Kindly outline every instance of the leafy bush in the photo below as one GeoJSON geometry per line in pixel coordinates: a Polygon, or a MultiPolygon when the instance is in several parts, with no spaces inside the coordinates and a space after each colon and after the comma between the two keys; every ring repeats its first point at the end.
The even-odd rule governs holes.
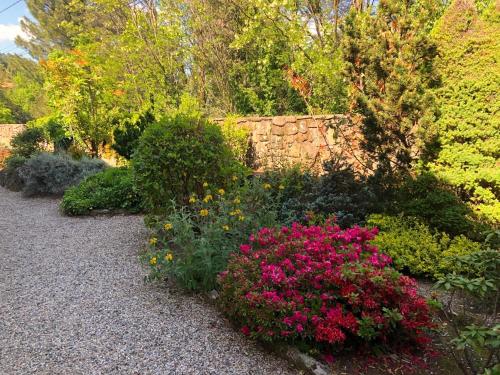
{"type": "Polygon", "coordinates": [[[38,127],[27,127],[22,131],[14,136],[11,141],[12,151],[13,154],[27,158],[43,150],[44,143],[46,143],[46,139],[45,134],[43,129],[38,127]]]}
{"type": "Polygon", "coordinates": [[[232,150],[233,154],[237,160],[241,163],[251,167],[253,166],[253,160],[251,160],[251,156],[249,154],[249,140],[250,134],[249,130],[243,127],[238,125],[234,116],[228,116],[222,124],[219,125],[227,146],[232,150]]]}
{"type": "Polygon", "coordinates": [[[15,191],[19,191],[23,189],[24,184],[22,179],[19,173],[20,168],[26,163],[26,158],[21,156],[15,155],[10,155],[6,160],[4,169],[0,173],[0,185],[10,190],[15,191]]]}
{"type": "Polygon", "coordinates": [[[84,158],[76,160],[65,154],[58,154],[40,153],[29,158],[26,162],[23,167],[19,169],[19,176],[24,180],[23,194],[27,196],[42,195],[62,195],[68,188],[77,184],[86,177],[101,171],[107,166],[102,160],[84,158]]]}
{"type": "Polygon", "coordinates": [[[444,233],[434,232],[427,226],[417,219],[385,215],[371,215],[367,221],[367,225],[379,227],[380,232],[373,242],[379,249],[393,258],[394,264],[397,269],[409,271],[412,275],[423,275],[438,278],[447,273],[455,270],[453,261],[456,256],[475,253],[481,249],[481,244],[470,240],[461,235],[452,239],[444,233]]]}
{"type": "Polygon", "coordinates": [[[133,157],[132,156],[138,145],[140,136],[142,135],[147,126],[153,123],[155,119],[151,109],[139,115],[137,119],[131,118],[126,119],[121,126],[114,129],[113,134],[114,142],[111,147],[121,156],[129,160],[133,157]]]}
{"type": "Polygon", "coordinates": [[[47,140],[53,143],[54,149],[55,152],[67,151],[70,146],[72,145],[73,141],[72,137],[67,136],[63,120],[60,116],[56,115],[50,115],[48,116],[40,117],[27,123],[27,126],[36,127],[43,131],[47,140]]]}
{"type": "Polygon", "coordinates": [[[444,337],[447,342],[450,333],[453,338],[452,342],[453,357],[457,362],[464,375],[489,374],[497,374],[500,370],[500,324],[498,324],[498,307],[500,300],[500,251],[490,248],[476,253],[456,258],[457,267],[461,272],[446,275],[436,283],[435,288],[445,290],[449,298],[441,307],[442,314],[451,328],[444,337]],[[465,309],[465,305],[472,306],[479,306],[479,311],[465,309]]]}
{"type": "Polygon", "coordinates": [[[453,236],[461,234],[465,234],[471,230],[473,226],[467,215],[470,214],[470,210],[467,206],[460,202],[454,194],[446,190],[435,176],[429,173],[422,173],[416,179],[409,178],[402,187],[399,192],[399,212],[411,217],[417,217],[421,219],[432,228],[445,232],[453,236]]]}
{"type": "Polygon", "coordinates": [[[216,288],[216,276],[226,268],[229,255],[238,249],[239,244],[260,227],[277,225],[277,209],[271,194],[272,187],[261,183],[258,178],[243,182],[243,185],[228,192],[208,187],[202,197],[191,196],[189,206],[181,208],[173,208],[169,215],[156,221],[153,226],[155,234],[150,244],[150,248],[144,256],[144,260],[150,267],[149,280],[160,279],[172,274],[183,288],[191,290],[210,290],[216,288]]]}
{"type": "Polygon", "coordinates": [[[273,184],[278,184],[283,187],[280,197],[280,221],[286,224],[290,224],[295,221],[302,221],[311,213],[325,217],[335,216],[337,224],[344,228],[364,222],[366,215],[376,210],[379,202],[374,191],[364,176],[357,176],[351,168],[341,163],[331,162],[325,165],[327,173],[319,177],[306,173],[301,172],[298,167],[268,172],[263,177],[273,184]]]}
{"type": "Polygon", "coordinates": [[[60,206],[64,213],[70,215],[82,215],[87,214],[94,209],[122,209],[134,213],[140,211],[142,202],[140,197],[135,189],[131,172],[129,168],[110,168],[86,178],[78,185],[66,191],[60,206]]]}
{"type": "Polygon", "coordinates": [[[424,332],[433,327],[428,305],[422,297],[418,296],[415,281],[389,267],[391,260],[370,243],[378,231],[357,227],[344,230],[328,223],[324,226],[305,226],[295,223],[290,228],[274,229],[264,228],[249,238],[250,244],[240,245],[240,253],[231,257],[227,270],[220,275],[220,303],[225,313],[242,327],[242,332],[255,338],[272,341],[279,340],[302,341],[327,351],[367,343],[414,342],[423,344],[429,340],[424,332]]]}
{"type": "Polygon", "coordinates": [[[200,195],[203,193],[203,183],[207,182],[219,186],[224,186],[239,166],[234,160],[231,152],[224,143],[224,139],[218,126],[205,121],[182,115],[178,115],[164,119],[158,123],[150,126],[144,131],[133,159],[133,169],[138,188],[144,197],[147,208],[156,212],[160,212],[170,205],[170,201],[174,200],[179,203],[186,203],[190,194],[194,192],[200,195]]]}

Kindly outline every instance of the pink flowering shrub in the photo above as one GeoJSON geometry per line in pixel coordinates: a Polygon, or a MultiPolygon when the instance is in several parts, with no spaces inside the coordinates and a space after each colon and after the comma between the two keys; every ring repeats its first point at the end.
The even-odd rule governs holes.
{"type": "Polygon", "coordinates": [[[284,226],[281,230],[264,228],[250,237],[249,244],[241,245],[239,254],[234,254],[230,260],[226,271],[220,274],[219,281],[221,287],[220,300],[225,313],[240,325],[244,334],[264,340],[287,340],[308,342],[328,351],[375,341],[383,344],[407,342],[423,344],[428,341],[427,332],[433,328],[429,308],[425,300],[417,294],[416,284],[414,280],[397,272],[390,265],[392,260],[369,242],[377,235],[377,230],[357,227],[343,230],[328,223],[323,226],[303,226],[296,223],[290,228],[284,226]]]}

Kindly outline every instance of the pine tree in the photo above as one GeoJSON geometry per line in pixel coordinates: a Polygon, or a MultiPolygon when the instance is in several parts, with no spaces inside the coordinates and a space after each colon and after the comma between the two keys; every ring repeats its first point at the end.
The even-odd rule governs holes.
{"type": "Polygon", "coordinates": [[[426,2],[411,0],[381,0],[376,8],[370,7],[364,11],[353,8],[347,18],[343,27],[343,51],[347,66],[345,74],[350,86],[349,91],[349,109],[353,122],[361,128],[363,136],[362,145],[368,155],[373,169],[390,174],[407,173],[413,164],[424,151],[435,135],[433,124],[435,117],[435,102],[431,88],[437,85],[438,81],[434,66],[437,50],[430,38],[428,20],[434,8],[432,1],[426,2]]]}
{"type": "Polygon", "coordinates": [[[20,22],[22,30],[30,36],[27,40],[19,36],[16,39],[16,44],[25,49],[34,57],[38,59],[46,58],[51,50],[55,48],[62,49],[68,49],[73,47],[75,42],[73,38],[81,32],[83,27],[82,19],[84,14],[84,5],[88,2],[85,0],[26,0],[26,4],[30,12],[33,16],[34,20],[24,17],[20,22]]]}

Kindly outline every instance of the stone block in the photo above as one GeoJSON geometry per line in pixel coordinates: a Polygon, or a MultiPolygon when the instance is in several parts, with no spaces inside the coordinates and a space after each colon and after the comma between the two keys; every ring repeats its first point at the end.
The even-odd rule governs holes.
{"type": "Polygon", "coordinates": [[[297,123],[289,123],[284,127],[285,131],[285,134],[289,135],[293,135],[297,134],[299,130],[297,125],[295,124],[297,123]]]}
{"type": "Polygon", "coordinates": [[[308,132],[308,128],[307,121],[305,120],[299,120],[297,123],[298,127],[298,131],[303,134],[308,132]]]}
{"type": "Polygon", "coordinates": [[[276,135],[283,136],[285,132],[283,127],[281,126],[275,126],[274,121],[273,124],[271,131],[271,134],[276,135]]]}

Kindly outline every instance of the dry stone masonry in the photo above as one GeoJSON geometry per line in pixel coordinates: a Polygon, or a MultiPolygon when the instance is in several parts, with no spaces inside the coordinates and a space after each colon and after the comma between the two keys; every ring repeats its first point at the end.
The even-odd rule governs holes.
{"type": "MultiPolygon", "coordinates": [[[[352,165],[357,169],[361,168],[362,157],[359,145],[359,132],[352,127],[346,116],[342,115],[323,115],[313,116],[304,116],[252,117],[245,117],[236,119],[237,125],[247,128],[250,134],[249,145],[249,153],[253,165],[258,172],[268,168],[300,164],[304,169],[322,173],[323,169],[323,163],[334,158],[342,158],[352,165]]],[[[213,120],[220,125],[227,119],[219,118],[213,120]]]]}
{"type": "Polygon", "coordinates": [[[0,124],[0,166],[4,160],[10,153],[9,148],[10,150],[10,142],[13,137],[24,129],[25,125],[21,124],[0,124]]]}

